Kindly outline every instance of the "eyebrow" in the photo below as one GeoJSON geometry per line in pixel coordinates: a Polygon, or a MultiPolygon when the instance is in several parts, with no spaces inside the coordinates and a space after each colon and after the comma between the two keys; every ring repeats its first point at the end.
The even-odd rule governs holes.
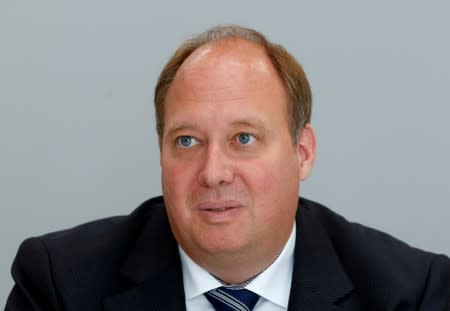
{"type": "Polygon", "coordinates": [[[262,122],[258,120],[254,120],[244,119],[242,120],[237,120],[232,122],[231,125],[234,127],[249,127],[254,128],[260,131],[266,131],[266,128],[262,122]]]}
{"type": "MultiPolygon", "coordinates": [[[[260,131],[266,132],[267,130],[266,128],[261,121],[255,120],[244,119],[240,120],[237,120],[230,123],[231,126],[236,128],[241,127],[247,127],[254,128],[260,131]]],[[[170,137],[175,136],[177,132],[188,130],[198,131],[198,126],[194,123],[178,123],[180,124],[176,124],[170,128],[167,132],[167,136],[170,137]]]]}
{"type": "Polygon", "coordinates": [[[176,132],[187,130],[196,130],[196,128],[195,124],[187,123],[179,123],[181,124],[176,124],[169,129],[167,133],[167,136],[172,137],[170,136],[174,136],[176,132]]]}

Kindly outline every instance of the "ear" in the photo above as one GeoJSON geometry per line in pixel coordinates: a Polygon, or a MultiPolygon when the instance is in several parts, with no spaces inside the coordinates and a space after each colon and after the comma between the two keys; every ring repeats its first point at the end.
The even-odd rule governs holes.
{"type": "Polygon", "coordinates": [[[312,169],[315,160],[316,154],[316,139],[314,131],[311,125],[307,124],[298,134],[296,146],[298,155],[299,167],[299,172],[300,180],[305,180],[309,175],[312,169]]]}

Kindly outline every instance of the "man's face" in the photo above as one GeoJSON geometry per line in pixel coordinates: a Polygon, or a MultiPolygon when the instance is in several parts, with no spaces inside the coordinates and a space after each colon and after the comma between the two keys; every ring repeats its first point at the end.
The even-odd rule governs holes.
{"type": "Polygon", "coordinates": [[[309,168],[304,165],[304,154],[300,144],[294,145],[288,127],[287,106],[288,98],[281,81],[261,48],[249,42],[237,40],[206,45],[195,51],[180,68],[168,92],[165,105],[164,133],[161,139],[161,160],[163,193],[170,222],[176,239],[185,252],[198,263],[207,268],[220,258],[271,256],[281,250],[287,240],[292,229],[297,208],[299,181],[307,175],[309,168]]]}

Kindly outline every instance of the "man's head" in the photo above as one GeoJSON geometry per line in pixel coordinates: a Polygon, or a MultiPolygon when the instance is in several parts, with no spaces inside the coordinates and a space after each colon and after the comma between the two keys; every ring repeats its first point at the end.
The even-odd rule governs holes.
{"type": "MultiPolygon", "coordinates": [[[[294,135],[292,127],[292,98],[284,80],[267,51],[266,46],[245,37],[227,36],[218,40],[216,35],[210,35],[215,40],[210,40],[190,52],[176,68],[162,96],[161,82],[157,85],[156,104],[162,104],[159,127],[163,194],[172,230],[179,244],[192,259],[205,269],[228,282],[238,282],[250,277],[267,267],[278,255],[291,233],[297,207],[299,182],[308,176],[313,163],[315,152],[315,139],[313,131],[308,123],[310,115],[310,94],[299,94],[297,98],[308,98],[309,108],[298,108],[306,117],[301,120],[301,127],[294,135]]],[[[164,80],[168,72],[181,50],[169,62],[160,78],[164,80]]],[[[301,67],[290,71],[301,72],[301,76],[288,81],[306,80],[301,67]]],[[[220,27],[211,33],[231,32],[227,27],[223,32],[220,27]]],[[[254,32],[237,27],[235,31],[254,32]]],[[[305,86],[294,85],[298,91],[305,86]]]]}
{"type": "Polygon", "coordinates": [[[240,39],[252,42],[261,47],[264,51],[277,72],[283,84],[289,98],[289,127],[294,143],[300,130],[310,121],[312,109],[312,98],[310,86],[303,70],[299,63],[281,45],[275,44],[267,40],[265,36],[255,30],[234,25],[214,27],[201,34],[196,36],[185,42],[180,46],[172,56],[162,71],[155,89],[155,94],[154,98],[157,126],[156,126],[159,139],[162,137],[164,125],[165,103],[167,92],[171,85],[179,68],[188,57],[196,50],[200,47],[206,44],[227,39],[240,39]]]}

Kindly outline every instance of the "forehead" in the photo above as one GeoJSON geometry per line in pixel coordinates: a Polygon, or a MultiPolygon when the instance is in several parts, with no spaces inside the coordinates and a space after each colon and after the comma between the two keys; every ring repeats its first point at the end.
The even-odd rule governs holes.
{"type": "Polygon", "coordinates": [[[237,69],[234,67],[238,66],[242,69],[247,69],[251,71],[262,73],[272,73],[276,75],[275,70],[264,48],[257,44],[246,40],[235,38],[229,38],[211,42],[204,45],[195,50],[183,63],[179,69],[177,75],[181,75],[187,72],[198,70],[215,68],[220,69],[225,66],[230,69],[237,69]]]}
{"type": "Polygon", "coordinates": [[[207,44],[194,51],[186,60],[179,69],[168,91],[165,104],[165,127],[171,127],[176,123],[183,123],[190,119],[202,120],[214,118],[220,120],[229,117],[230,122],[234,122],[238,116],[244,117],[243,114],[249,117],[258,115],[263,118],[268,115],[282,114],[283,118],[287,117],[287,108],[288,97],[283,84],[265,51],[262,47],[254,43],[238,39],[229,39],[207,44]]]}
{"type": "MultiPolygon", "coordinates": [[[[267,88],[271,89],[276,88],[284,90],[284,86],[277,72],[262,46],[242,39],[224,39],[206,44],[197,49],[186,59],[177,72],[167,95],[168,99],[176,95],[183,95],[185,100],[189,97],[197,97],[201,96],[215,98],[223,96],[239,96],[239,93],[255,93],[263,90],[267,88]]],[[[279,95],[284,98],[287,97],[286,91],[279,95]]]]}
{"type": "Polygon", "coordinates": [[[178,79],[188,78],[192,79],[198,76],[207,76],[211,78],[217,78],[221,75],[225,75],[225,77],[244,77],[250,79],[260,79],[279,80],[278,75],[263,47],[255,43],[241,39],[224,39],[217,41],[208,43],[195,50],[183,63],[176,74],[174,83],[178,79]]]}

